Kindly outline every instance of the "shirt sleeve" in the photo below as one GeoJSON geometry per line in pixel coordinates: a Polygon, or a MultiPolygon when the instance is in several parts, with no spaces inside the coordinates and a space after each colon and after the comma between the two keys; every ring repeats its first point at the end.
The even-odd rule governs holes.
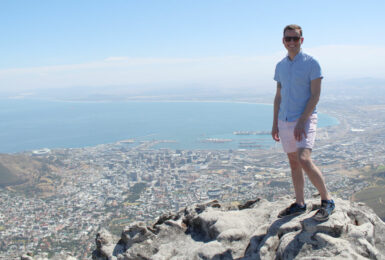
{"type": "Polygon", "coordinates": [[[321,68],[317,60],[313,59],[312,66],[310,74],[310,79],[311,81],[315,79],[320,78],[322,79],[323,77],[321,68]]]}
{"type": "Polygon", "coordinates": [[[277,64],[275,69],[274,80],[280,83],[280,80],[278,71],[279,69],[278,70],[279,64],[277,64]]]}

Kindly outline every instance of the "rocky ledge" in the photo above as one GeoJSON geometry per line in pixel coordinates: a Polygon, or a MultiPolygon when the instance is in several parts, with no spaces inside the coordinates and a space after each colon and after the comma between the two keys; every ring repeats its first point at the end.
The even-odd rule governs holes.
{"type": "Polygon", "coordinates": [[[321,223],[316,221],[312,218],[320,203],[319,199],[308,200],[308,211],[300,216],[277,219],[278,212],[292,203],[291,199],[286,197],[274,202],[258,199],[241,205],[231,204],[221,204],[216,201],[191,206],[175,214],[162,215],[152,226],[147,226],[143,223],[136,222],[124,228],[121,238],[115,237],[103,228],[96,236],[96,249],[92,256],[94,260],[159,260],[232,259],[364,259],[385,259],[385,223],[369,208],[363,204],[337,199],[336,208],[329,220],[321,223]]]}

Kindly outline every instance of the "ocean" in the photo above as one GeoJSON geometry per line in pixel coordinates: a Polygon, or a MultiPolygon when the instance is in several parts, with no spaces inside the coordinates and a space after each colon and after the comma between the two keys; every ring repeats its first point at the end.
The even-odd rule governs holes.
{"type": "MultiPolygon", "coordinates": [[[[269,133],[271,129],[273,109],[273,105],[263,104],[226,102],[95,102],[70,102],[18,99],[5,99],[0,101],[0,153],[14,153],[45,148],[76,148],[116,142],[129,139],[135,140],[133,145],[145,140],[167,140],[172,142],[165,142],[155,145],[154,148],[186,149],[244,149],[267,148],[273,146],[274,142],[269,133]]],[[[319,114],[319,127],[323,127],[338,124],[337,119],[324,114],[319,114]]]]}

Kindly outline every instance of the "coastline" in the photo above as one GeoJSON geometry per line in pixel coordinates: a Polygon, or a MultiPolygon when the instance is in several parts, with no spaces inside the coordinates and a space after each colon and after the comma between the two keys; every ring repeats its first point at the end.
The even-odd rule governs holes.
{"type": "Polygon", "coordinates": [[[191,103],[233,103],[250,104],[273,105],[273,98],[271,103],[265,102],[260,102],[248,101],[233,99],[174,99],[156,99],[159,97],[155,97],[155,99],[142,99],[138,98],[126,99],[119,99],[113,100],[115,99],[93,100],[82,100],[68,99],[46,98],[24,97],[3,97],[5,98],[0,98],[0,100],[5,99],[3,100],[34,101],[54,102],[71,103],[116,103],[137,102],[160,103],[182,103],[186,102],[191,103]]]}
{"type": "MultiPolygon", "coordinates": [[[[235,100],[177,100],[123,101],[87,102],[39,99],[26,99],[17,99],[13,105],[19,109],[19,116],[25,115],[23,109],[34,110],[33,106],[38,104],[38,108],[33,116],[37,116],[37,121],[41,120],[41,126],[35,126],[33,121],[25,124],[21,124],[21,127],[34,130],[41,135],[39,127],[49,127],[46,139],[31,135],[24,143],[36,143],[34,147],[15,148],[1,151],[3,153],[18,153],[36,150],[43,148],[57,149],[90,147],[105,144],[112,144],[128,139],[133,139],[137,145],[140,141],[163,140],[171,140],[175,142],[167,143],[162,142],[156,149],[166,148],[171,149],[197,150],[202,149],[215,150],[242,149],[238,146],[245,146],[252,138],[254,143],[247,148],[267,149],[273,145],[270,136],[258,136],[264,140],[257,140],[256,136],[251,135],[243,136],[235,136],[231,133],[238,131],[270,131],[271,108],[273,104],[235,100]],[[149,110],[141,117],[131,119],[129,114],[135,109],[144,109],[149,110]],[[138,126],[143,121],[147,124],[149,129],[145,129],[141,125],[143,131],[132,131],[132,125],[138,126]],[[263,112],[258,109],[254,110],[244,106],[228,107],[235,104],[244,105],[261,106],[263,112]],[[46,115],[38,116],[41,111],[47,113],[56,108],[60,110],[52,115],[48,113],[48,119],[43,119],[46,115]],[[177,129],[184,124],[189,124],[193,127],[198,128],[194,134],[188,127],[177,129]],[[212,124],[210,130],[204,130],[206,124],[202,124],[203,119],[212,124]],[[170,119],[164,114],[169,112],[176,113],[176,117],[170,119]],[[167,110],[161,111],[158,104],[168,104],[167,110]],[[116,117],[110,120],[111,115],[116,112],[125,118],[116,117]],[[90,136],[96,131],[106,131],[101,135],[90,136]],[[62,113],[69,112],[73,114],[65,114],[63,122],[59,121],[62,113]],[[56,125],[63,124],[63,128],[70,128],[67,132],[56,125]],[[219,125],[225,123],[226,127],[217,126],[211,121],[215,121],[219,125]],[[233,139],[230,142],[223,143],[219,140],[233,139]],[[175,104],[190,104],[187,108],[175,104]],[[216,140],[216,142],[201,142],[205,140],[216,140]],[[262,120],[259,126],[254,121],[262,120]],[[29,103],[22,108],[23,101],[29,103]],[[219,108],[211,104],[222,104],[219,108]],[[131,121],[131,125],[120,121],[131,121]],[[183,145],[184,139],[189,139],[187,143],[183,145]],[[232,112],[238,109],[239,114],[232,112]],[[122,114],[121,109],[128,112],[122,114]],[[171,134],[168,128],[173,129],[171,134]],[[75,117],[73,123],[71,116],[75,117]],[[57,108],[55,104],[61,104],[57,108]],[[66,104],[74,104],[74,107],[66,104]],[[200,104],[206,104],[203,108],[200,104]],[[147,106],[148,103],[154,107],[147,106]],[[262,119],[257,118],[262,115],[262,119]],[[113,132],[110,128],[115,128],[113,132]],[[59,137],[64,139],[59,141],[59,137]],[[106,129],[97,129],[101,127],[106,129]]],[[[339,120],[335,117],[319,111],[319,115],[326,115],[328,122],[326,126],[339,125],[339,120]]],[[[11,134],[9,139],[13,139],[20,142],[22,137],[18,137],[11,134]]],[[[7,140],[3,140],[5,147],[7,140]]],[[[320,128],[326,127],[321,125],[320,128]]]]}

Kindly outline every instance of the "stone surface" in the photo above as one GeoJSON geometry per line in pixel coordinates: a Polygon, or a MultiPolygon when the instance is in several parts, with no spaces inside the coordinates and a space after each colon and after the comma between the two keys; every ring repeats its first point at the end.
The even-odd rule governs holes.
{"type": "Polygon", "coordinates": [[[315,221],[312,217],[318,208],[320,203],[318,199],[307,200],[308,208],[306,213],[295,217],[277,218],[279,211],[291,204],[292,200],[288,198],[283,198],[274,202],[259,199],[251,201],[237,207],[221,204],[217,201],[191,206],[175,214],[167,214],[160,217],[152,227],[147,227],[142,223],[134,223],[123,230],[120,240],[114,237],[105,230],[100,231],[96,240],[97,247],[93,254],[93,259],[108,260],[130,260],[151,259],[155,260],[210,259],[241,259],[245,260],[258,259],[385,259],[385,224],[372,210],[360,203],[354,203],[336,198],[336,209],[328,221],[322,223],[315,221]]]}
{"type": "Polygon", "coordinates": [[[22,255],[20,259],[23,260],[33,260],[32,256],[30,256],[26,254],[22,255]]]}
{"type": "MultiPolygon", "coordinates": [[[[59,260],[77,260],[77,258],[70,255],[57,253],[58,254],[54,254],[54,256],[50,258],[41,256],[34,256],[33,258],[32,254],[24,254],[19,258],[22,260],[48,260],[52,259],[59,260]]],[[[1,257],[0,259],[2,259],[1,257]]]]}
{"type": "Polygon", "coordinates": [[[124,247],[117,237],[114,236],[109,232],[105,229],[102,229],[97,233],[95,241],[97,249],[97,250],[94,251],[92,255],[93,259],[103,260],[104,259],[116,259],[116,255],[117,255],[124,252],[124,247]]]}

